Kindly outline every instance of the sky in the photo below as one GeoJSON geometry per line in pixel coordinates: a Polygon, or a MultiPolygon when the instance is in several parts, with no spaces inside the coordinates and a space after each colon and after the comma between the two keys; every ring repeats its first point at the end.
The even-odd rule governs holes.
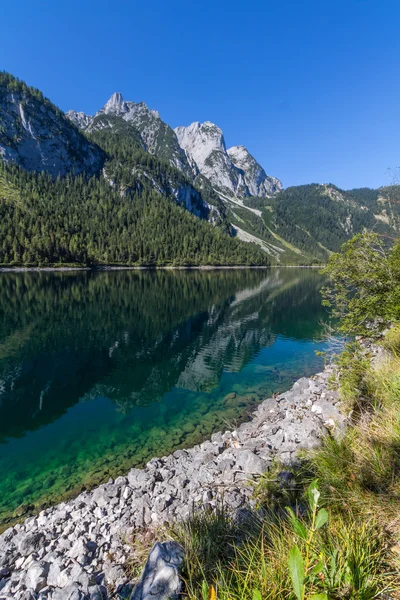
{"type": "Polygon", "coordinates": [[[20,0],[2,3],[0,18],[0,67],[39,89],[64,111],[72,108],[92,114],[101,108],[114,91],[120,91],[126,100],[143,101],[160,112],[161,118],[173,127],[211,120],[223,130],[227,147],[244,144],[270,175],[280,178],[284,186],[331,182],[342,188],[375,187],[392,183],[394,170],[400,165],[400,2],[395,0],[86,0],[20,0]]]}

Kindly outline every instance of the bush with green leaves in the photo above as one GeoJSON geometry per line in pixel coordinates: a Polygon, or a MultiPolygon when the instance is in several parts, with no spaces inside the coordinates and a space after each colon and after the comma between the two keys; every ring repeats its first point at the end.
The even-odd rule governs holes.
{"type": "Polygon", "coordinates": [[[323,290],[324,304],[331,307],[334,316],[340,319],[339,329],[346,334],[357,334],[370,336],[379,334],[393,322],[400,319],[400,240],[396,240],[394,244],[374,233],[367,233],[358,235],[343,245],[342,252],[331,255],[329,262],[322,272],[330,277],[330,285],[323,290]]]}

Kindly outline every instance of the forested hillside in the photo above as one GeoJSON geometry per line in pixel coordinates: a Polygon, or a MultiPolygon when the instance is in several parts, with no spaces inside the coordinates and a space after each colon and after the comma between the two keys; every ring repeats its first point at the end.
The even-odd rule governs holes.
{"type": "Polygon", "coordinates": [[[247,245],[228,235],[222,228],[214,226],[197,217],[142,182],[140,192],[134,189],[127,189],[123,193],[103,176],[86,179],[83,175],[54,180],[49,175],[29,173],[15,166],[8,166],[0,162],[0,264],[29,265],[74,264],[92,265],[101,264],[158,265],[242,264],[251,265],[266,264],[266,255],[256,246],[247,245]]]}
{"type": "Polygon", "coordinates": [[[233,224],[263,240],[275,244],[279,262],[284,263],[325,263],[331,253],[339,251],[342,244],[348,240],[355,234],[368,230],[389,237],[396,237],[400,228],[400,186],[385,187],[375,190],[364,188],[344,191],[331,184],[311,184],[287,188],[271,198],[250,198],[244,200],[244,207],[231,206],[229,212],[233,224]]]}

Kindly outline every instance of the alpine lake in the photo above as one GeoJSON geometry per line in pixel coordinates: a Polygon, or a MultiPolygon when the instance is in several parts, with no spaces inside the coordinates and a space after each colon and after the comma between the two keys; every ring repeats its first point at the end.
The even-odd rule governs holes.
{"type": "Polygon", "coordinates": [[[320,289],[325,280],[316,269],[280,268],[274,269],[69,272],[36,272],[0,273],[0,530],[50,504],[54,504],[144,464],[153,457],[166,455],[179,448],[190,447],[207,438],[214,432],[231,428],[245,419],[262,399],[290,388],[297,378],[313,374],[323,367],[323,358],[315,353],[326,347],[322,322],[328,318],[321,302],[320,289]]]}

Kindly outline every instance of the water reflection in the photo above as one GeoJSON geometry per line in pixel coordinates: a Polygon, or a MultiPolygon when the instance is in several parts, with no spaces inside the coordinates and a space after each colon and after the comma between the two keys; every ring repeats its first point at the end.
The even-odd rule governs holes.
{"type": "Polygon", "coordinates": [[[174,386],[196,391],[207,391],[218,385],[223,369],[237,373],[261,348],[272,344],[277,334],[300,339],[317,337],[321,331],[318,316],[323,316],[318,290],[321,277],[313,270],[253,271],[173,272],[41,273],[2,274],[0,279],[0,439],[18,435],[54,420],[79,400],[105,395],[125,410],[135,405],[144,405],[159,399],[174,386]]]}
{"type": "Polygon", "coordinates": [[[180,444],[191,443],[219,425],[225,415],[239,417],[263,394],[288,385],[288,381],[316,367],[315,348],[309,341],[322,337],[321,320],[324,315],[319,293],[323,278],[313,269],[275,269],[268,270],[196,271],[147,271],[0,274],[0,443],[0,469],[8,474],[0,480],[0,490],[3,494],[0,510],[13,510],[28,498],[34,502],[50,492],[61,494],[96,470],[99,481],[111,466],[143,461],[157,451],[165,452],[180,444]],[[233,388],[243,397],[254,394],[234,407],[224,405],[224,396],[233,388]],[[67,470],[71,462],[75,469],[73,474],[67,470]]]}

